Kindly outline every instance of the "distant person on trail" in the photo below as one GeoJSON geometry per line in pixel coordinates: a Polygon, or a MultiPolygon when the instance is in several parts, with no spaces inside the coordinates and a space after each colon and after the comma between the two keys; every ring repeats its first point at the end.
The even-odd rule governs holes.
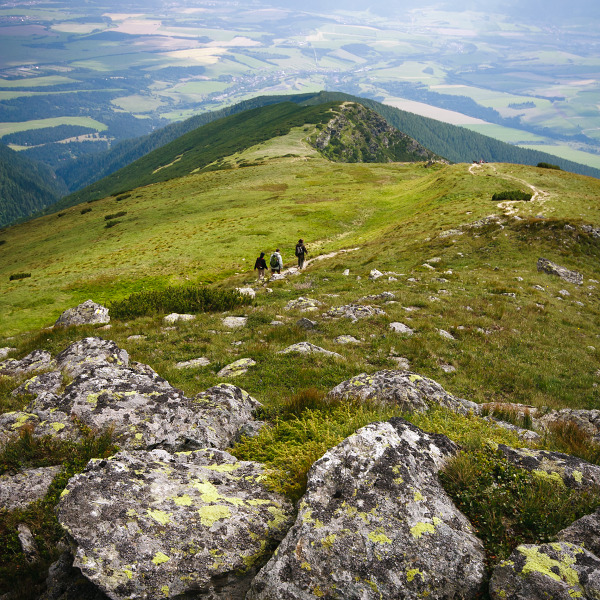
{"type": "Polygon", "coordinates": [[[295,249],[295,254],[298,259],[298,268],[301,269],[303,268],[305,260],[305,256],[308,252],[304,244],[303,239],[299,239],[295,249]]]}
{"type": "Polygon", "coordinates": [[[258,270],[258,281],[264,278],[265,271],[267,268],[267,264],[265,258],[265,253],[261,252],[259,257],[257,258],[255,263],[254,270],[258,270]]]}
{"type": "Polygon", "coordinates": [[[282,258],[278,247],[275,252],[270,256],[270,265],[272,274],[280,273],[283,266],[282,258]]]}

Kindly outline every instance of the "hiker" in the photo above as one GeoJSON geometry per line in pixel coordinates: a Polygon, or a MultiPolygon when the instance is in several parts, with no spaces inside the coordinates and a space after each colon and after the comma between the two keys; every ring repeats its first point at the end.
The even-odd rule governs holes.
{"type": "Polygon", "coordinates": [[[276,250],[270,257],[270,260],[271,274],[280,273],[283,266],[282,258],[278,247],[276,250]]]}
{"type": "Polygon", "coordinates": [[[255,263],[254,270],[258,270],[258,280],[264,279],[265,270],[267,269],[267,265],[264,252],[261,252],[259,257],[257,258],[255,263]]]}
{"type": "Polygon", "coordinates": [[[304,244],[303,239],[299,239],[295,250],[295,254],[298,259],[298,268],[301,269],[303,268],[305,260],[305,256],[308,252],[304,244]]]}

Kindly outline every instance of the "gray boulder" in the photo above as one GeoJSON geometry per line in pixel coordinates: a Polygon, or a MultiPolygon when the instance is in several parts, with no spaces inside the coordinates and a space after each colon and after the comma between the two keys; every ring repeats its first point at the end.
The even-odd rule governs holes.
{"type": "Polygon", "coordinates": [[[583,600],[595,600],[600,597],[600,559],[581,547],[565,542],[551,544],[518,546],[508,558],[495,568],[490,583],[490,597],[494,600],[572,600],[576,598],[583,600]]]}
{"type": "Polygon", "coordinates": [[[44,497],[46,494],[52,481],[61,469],[61,466],[52,466],[39,468],[30,469],[14,475],[4,474],[0,476],[0,508],[10,511],[17,509],[22,509],[31,503],[44,497]]]}
{"type": "Polygon", "coordinates": [[[538,271],[557,276],[568,282],[579,285],[583,284],[583,275],[575,271],[572,271],[558,265],[544,258],[539,258],[537,264],[537,269],[538,271]]]}
{"type": "Polygon", "coordinates": [[[600,486],[600,466],[589,463],[582,459],[562,453],[542,450],[535,450],[528,448],[512,448],[500,443],[497,447],[497,451],[512,464],[530,471],[538,477],[552,480],[558,483],[562,483],[570,488],[594,488],[600,486]]]}
{"type": "Polygon", "coordinates": [[[285,310],[298,310],[302,312],[314,312],[318,310],[318,308],[323,303],[315,299],[300,297],[294,300],[290,300],[285,307],[285,310]]]}
{"type": "Polygon", "coordinates": [[[466,414],[470,411],[478,412],[478,405],[474,403],[454,396],[445,391],[441,385],[434,381],[410,371],[398,370],[384,370],[371,374],[363,373],[339,384],[329,392],[327,399],[345,399],[368,400],[374,401],[383,405],[392,405],[399,406],[404,411],[410,411],[423,412],[435,405],[440,405],[462,414],[466,414]]]}
{"type": "Polygon", "coordinates": [[[481,542],[474,536],[467,520],[454,506],[439,483],[435,473],[458,448],[444,436],[425,433],[402,419],[393,419],[386,423],[373,423],[361,429],[328,452],[313,465],[309,473],[307,491],[300,502],[297,520],[279,547],[276,554],[258,574],[247,596],[248,600],[307,600],[311,598],[377,600],[391,598],[415,599],[426,597],[441,599],[475,599],[484,581],[484,555],[481,542]]]}
{"type": "Polygon", "coordinates": [[[222,368],[217,374],[218,377],[227,378],[236,377],[245,374],[249,368],[258,364],[253,359],[246,357],[237,360],[222,368]]]}
{"type": "Polygon", "coordinates": [[[384,315],[386,314],[382,309],[368,305],[351,304],[333,308],[326,312],[324,316],[332,318],[347,318],[353,321],[363,318],[367,318],[379,315],[384,315]]]}
{"type": "Polygon", "coordinates": [[[570,526],[558,533],[557,537],[559,541],[568,542],[583,547],[597,556],[600,556],[600,508],[593,513],[585,516],[572,523],[570,526]]]}
{"type": "Polygon", "coordinates": [[[74,566],[113,600],[199,597],[227,600],[242,600],[252,579],[291,524],[293,508],[284,498],[269,491],[264,484],[265,471],[260,464],[240,461],[225,452],[212,449],[172,454],[161,450],[130,452],[122,452],[107,460],[91,460],[84,472],[70,480],[57,508],[58,517],[74,548],[74,566]]]}
{"type": "Polygon", "coordinates": [[[37,375],[26,381],[12,392],[13,396],[28,394],[35,396],[45,393],[56,393],[62,387],[63,381],[63,377],[61,371],[51,371],[53,372],[44,373],[37,375]]]}
{"type": "Polygon", "coordinates": [[[108,341],[98,337],[88,337],[72,344],[56,356],[56,363],[59,369],[64,371],[71,376],[76,377],[85,371],[95,367],[104,366],[127,367],[129,362],[129,357],[127,352],[121,349],[112,341],[108,341]]]}
{"type": "Polygon", "coordinates": [[[51,356],[49,352],[42,350],[35,350],[20,360],[10,358],[0,362],[0,375],[15,376],[49,369],[55,366],[51,356]]]}
{"type": "Polygon", "coordinates": [[[52,394],[44,394],[39,412],[31,412],[42,396],[40,396],[27,407],[27,411],[12,411],[0,415],[0,446],[17,436],[23,427],[30,428],[34,437],[52,436],[59,439],[76,441],[81,438],[81,431],[67,414],[55,408],[58,397],[52,394]],[[43,407],[46,402],[49,408],[45,409],[43,407]]]}
{"type": "Polygon", "coordinates": [[[62,313],[55,323],[53,327],[64,327],[76,325],[103,324],[109,323],[110,319],[109,312],[107,308],[92,301],[92,300],[88,300],[74,308],[70,308],[62,313]]]}
{"type": "Polygon", "coordinates": [[[306,354],[315,353],[322,354],[333,357],[342,359],[343,357],[338,353],[333,352],[325,350],[321,347],[315,345],[308,342],[299,342],[288,347],[278,352],[279,354],[298,353],[306,354]]]}

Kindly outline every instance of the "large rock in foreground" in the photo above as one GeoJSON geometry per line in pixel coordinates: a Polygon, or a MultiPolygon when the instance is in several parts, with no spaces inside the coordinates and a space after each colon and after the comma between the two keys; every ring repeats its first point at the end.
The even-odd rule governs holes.
{"type": "Polygon", "coordinates": [[[477,404],[454,396],[445,391],[437,382],[412,372],[400,370],[383,370],[372,374],[363,373],[341,383],[330,391],[327,397],[333,399],[368,400],[385,405],[399,406],[404,411],[410,411],[423,412],[435,405],[440,405],[465,415],[470,411],[477,413],[479,409],[477,404]]]}
{"type": "Polygon", "coordinates": [[[172,455],[164,451],[120,453],[110,459],[90,461],[85,471],[71,479],[58,505],[58,518],[76,547],[74,566],[113,600],[136,598],[151,600],[172,597],[207,598],[227,600],[243,599],[252,578],[291,524],[292,506],[283,498],[267,490],[263,483],[265,472],[260,464],[240,461],[223,451],[208,449],[172,455]]]}
{"type": "Polygon", "coordinates": [[[581,547],[565,542],[540,545],[524,545],[517,547],[508,559],[495,568],[490,584],[490,595],[493,600],[595,600],[600,598],[600,559],[581,547]]]}
{"type": "Polygon", "coordinates": [[[482,585],[484,577],[484,555],[481,542],[475,537],[467,520],[455,507],[439,483],[436,474],[446,459],[458,449],[446,436],[425,433],[401,418],[385,423],[374,423],[361,429],[328,452],[314,464],[309,473],[307,491],[300,503],[297,520],[273,557],[260,572],[252,584],[247,600],[307,600],[312,598],[365,600],[434,598],[439,599],[474,599],[482,585]]]}

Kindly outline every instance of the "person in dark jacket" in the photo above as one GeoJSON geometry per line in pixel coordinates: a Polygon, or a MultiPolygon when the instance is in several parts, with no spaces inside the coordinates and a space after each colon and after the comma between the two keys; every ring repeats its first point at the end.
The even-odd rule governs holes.
{"type": "Polygon", "coordinates": [[[304,244],[303,239],[299,239],[299,240],[296,246],[295,253],[298,259],[298,268],[301,269],[303,268],[305,260],[305,256],[308,252],[304,244]]]}
{"type": "Polygon", "coordinates": [[[258,270],[258,280],[264,279],[264,275],[267,268],[267,264],[265,258],[265,253],[261,252],[259,257],[257,258],[255,263],[254,270],[258,270]]]}

